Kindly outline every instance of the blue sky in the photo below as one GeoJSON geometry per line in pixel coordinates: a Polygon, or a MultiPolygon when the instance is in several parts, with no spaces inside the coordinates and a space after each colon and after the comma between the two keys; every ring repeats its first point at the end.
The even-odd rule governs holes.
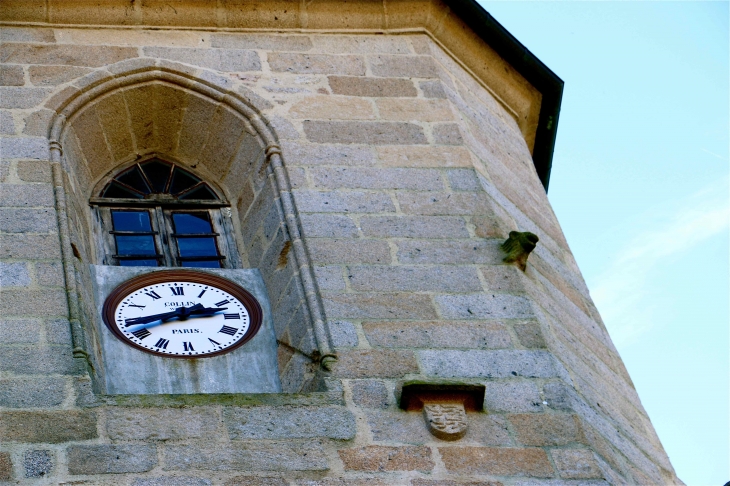
{"type": "Polygon", "coordinates": [[[729,65],[728,2],[574,2],[542,1],[480,2],[509,31],[566,82],[548,195],[597,305],[679,477],[690,486],[721,485],[729,480],[729,362],[728,310],[729,238],[728,161],[729,65]]]}

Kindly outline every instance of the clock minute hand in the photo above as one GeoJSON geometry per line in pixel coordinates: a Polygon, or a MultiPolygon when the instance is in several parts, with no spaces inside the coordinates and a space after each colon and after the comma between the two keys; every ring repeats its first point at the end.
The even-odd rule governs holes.
{"type": "Polygon", "coordinates": [[[173,311],[165,313],[135,318],[130,318],[125,320],[125,326],[128,327],[132,325],[145,324],[159,320],[163,321],[171,319],[175,317],[182,318],[186,318],[191,312],[196,312],[203,308],[201,304],[197,304],[189,308],[183,307],[178,308],[173,311]]]}

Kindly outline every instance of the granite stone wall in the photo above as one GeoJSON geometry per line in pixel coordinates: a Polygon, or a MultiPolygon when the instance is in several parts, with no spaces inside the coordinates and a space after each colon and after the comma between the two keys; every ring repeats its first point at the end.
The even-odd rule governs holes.
{"type": "Polygon", "coordinates": [[[534,169],[519,104],[495,93],[509,92],[509,81],[479,77],[427,34],[378,35],[304,32],[238,33],[219,30],[70,28],[14,25],[0,27],[0,157],[0,480],[13,484],[242,485],[340,485],[680,484],[597,312],[534,169]],[[231,200],[241,260],[263,272],[272,304],[284,394],[261,395],[109,396],[93,392],[93,339],[84,333],[94,315],[85,263],[98,263],[88,199],[108,175],[138,157],[155,153],[195,169],[231,200]],[[484,384],[484,411],[467,411],[468,433],[453,443],[431,436],[420,412],[402,411],[397,404],[403,382],[484,384]],[[531,231],[541,238],[524,271],[505,263],[500,245],[511,230],[531,231]]]}

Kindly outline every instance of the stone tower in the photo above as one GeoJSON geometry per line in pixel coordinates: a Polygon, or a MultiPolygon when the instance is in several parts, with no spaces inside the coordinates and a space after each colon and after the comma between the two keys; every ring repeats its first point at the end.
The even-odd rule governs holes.
{"type": "Polygon", "coordinates": [[[0,9],[1,108],[0,229],[0,480],[13,484],[224,485],[347,485],[680,484],[591,298],[545,195],[563,82],[471,0],[301,1],[287,0],[4,0],[0,9]],[[126,346],[102,320],[103,307],[119,284],[188,264],[181,241],[192,236],[212,244],[197,272],[220,276],[250,291],[263,309],[262,328],[249,343],[213,357],[174,359],[126,346]],[[527,231],[540,238],[533,252],[509,259],[507,236],[513,241],[527,231]],[[148,215],[146,231],[121,230],[114,211],[148,215]],[[208,230],[183,234],[174,215],[204,215],[208,230]],[[150,241],[152,253],[124,252],[122,241],[150,241]]]}

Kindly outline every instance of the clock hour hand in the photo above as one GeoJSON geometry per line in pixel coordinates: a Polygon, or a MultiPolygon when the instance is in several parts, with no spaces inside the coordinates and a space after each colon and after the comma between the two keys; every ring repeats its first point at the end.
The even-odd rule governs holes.
{"type": "Polygon", "coordinates": [[[132,325],[145,324],[156,321],[165,321],[176,317],[185,319],[192,312],[196,312],[201,309],[204,309],[201,303],[188,308],[184,307],[177,308],[173,311],[165,313],[147,316],[125,319],[125,326],[128,327],[132,325]]]}

